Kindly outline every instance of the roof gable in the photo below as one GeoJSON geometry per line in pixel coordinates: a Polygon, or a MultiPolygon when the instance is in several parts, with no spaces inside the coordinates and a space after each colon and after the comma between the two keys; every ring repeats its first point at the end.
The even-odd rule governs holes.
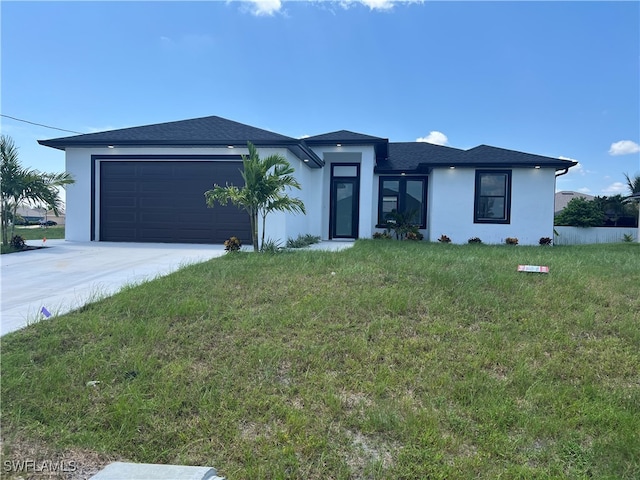
{"type": "Polygon", "coordinates": [[[400,143],[389,143],[389,156],[383,161],[379,161],[376,167],[376,172],[381,173],[404,172],[425,173],[434,167],[474,167],[497,168],[520,167],[540,167],[553,168],[557,170],[569,168],[577,164],[576,162],[484,145],[479,146],[466,150],[420,142],[404,142],[400,143]]]}
{"type": "Polygon", "coordinates": [[[74,146],[137,145],[246,145],[248,140],[255,144],[298,143],[294,138],[272,132],[216,116],[209,116],[200,118],[141,126],[88,134],[38,141],[43,145],[61,149],[74,146]]]}
{"type": "Polygon", "coordinates": [[[533,154],[485,145],[480,145],[464,152],[462,162],[471,164],[486,163],[497,166],[515,166],[519,165],[526,166],[538,166],[567,168],[576,164],[578,162],[533,154]]]}
{"type": "Polygon", "coordinates": [[[388,157],[382,161],[378,161],[377,170],[394,171],[410,170],[427,171],[429,164],[450,164],[456,160],[463,151],[455,148],[437,145],[424,142],[390,142],[388,148],[388,157]]]}
{"type": "Polygon", "coordinates": [[[386,142],[389,140],[387,139],[345,130],[336,131],[304,138],[305,143],[312,145],[313,144],[335,143],[362,144],[386,142]]]}

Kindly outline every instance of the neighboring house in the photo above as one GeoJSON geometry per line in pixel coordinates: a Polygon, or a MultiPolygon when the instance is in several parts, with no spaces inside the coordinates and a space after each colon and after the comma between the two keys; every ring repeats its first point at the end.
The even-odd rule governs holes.
{"type": "Polygon", "coordinates": [[[262,158],[275,153],[283,155],[293,166],[303,190],[291,192],[305,203],[307,215],[275,212],[268,217],[266,238],[283,241],[304,234],[318,235],[325,239],[370,238],[374,232],[384,230],[385,216],[393,210],[403,211],[416,210],[416,220],[426,240],[435,241],[444,233],[456,243],[466,243],[470,237],[480,237],[484,243],[503,243],[506,237],[518,237],[521,244],[538,244],[540,237],[553,237],[555,177],[568,171],[576,162],[536,155],[483,145],[467,150],[416,142],[393,143],[386,139],[344,130],[300,139],[289,137],[215,116],[41,141],[42,145],[64,150],[66,154],[66,169],[77,182],[66,189],[66,240],[89,241],[220,243],[234,234],[246,242],[250,241],[249,215],[231,206],[206,208],[204,194],[214,183],[243,185],[240,173],[242,154],[248,154],[247,140],[255,144],[262,158]]]}
{"type": "Polygon", "coordinates": [[[22,206],[17,208],[16,213],[25,220],[32,222],[45,221],[43,220],[55,221],[57,224],[62,225],[65,223],[64,212],[63,210],[58,210],[60,215],[56,216],[54,210],[48,210],[44,208],[35,208],[26,206],[22,206]]]}
{"type": "Polygon", "coordinates": [[[583,198],[590,201],[594,199],[594,196],[578,192],[572,191],[561,191],[555,193],[555,214],[560,213],[568,204],[573,198],[583,198]]]}

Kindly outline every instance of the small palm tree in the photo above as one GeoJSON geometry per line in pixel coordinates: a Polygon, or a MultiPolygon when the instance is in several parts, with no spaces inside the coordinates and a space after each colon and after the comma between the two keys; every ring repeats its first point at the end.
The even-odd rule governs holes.
{"type": "Polygon", "coordinates": [[[36,170],[23,168],[18,159],[18,151],[11,137],[2,134],[0,141],[0,192],[2,208],[1,222],[2,230],[2,243],[7,246],[13,234],[17,208],[22,205],[35,205],[44,204],[58,215],[62,205],[59,188],[75,182],[69,173],[43,173],[36,170]]]}
{"type": "Polygon", "coordinates": [[[242,156],[243,166],[241,173],[245,183],[242,188],[232,185],[221,186],[215,184],[213,189],[204,192],[207,206],[212,207],[216,204],[226,205],[230,202],[246,211],[250,217],[250,224],[254,251],[259,251],[258,238],[258,218],[262,217],[262,234],[261,245],[264,245],[264,238],[266,222],[266,216],[273,211],[285,211],[293,213],[306,213],[303,202],[297,198],[290,197],[285,193],[288,188],[301,189],[300,185],[293,175],[294,170],[289,163],[282,155],[276,154],[261,159],[254,145],[248,141],[249,156],[242,156]]]}

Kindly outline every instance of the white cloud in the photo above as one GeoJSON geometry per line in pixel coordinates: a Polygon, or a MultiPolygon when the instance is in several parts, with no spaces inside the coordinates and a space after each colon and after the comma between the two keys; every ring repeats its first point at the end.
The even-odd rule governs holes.
{"type": "MultiPolygon", "coordinates": [[[[388,11],[392,10],[394,6],[400,4],[422,3],[426,0],[302,0],[315,5],[321,8],[327,8],[331,9],[334,4],[346,9],[356,5],[363,5],[367,7],[372,11],[388,11]]],[[[237,3],[241,3],[241,11],[248,12],[256,16],[271,16],[282,11],[283,5],[286,1],[295,1],[293,0],[226,0],[226,4],[237,3]]]]}
{"type": "MultiPolygon", "coordinates": [[[[584,176],[593,173],[593,172],[587,169],[585,169],[583,165],[579,162],[575,165],[575,166],[571,167],[568,172],[568,175],[577,176],[577,175],[584,176]]],[[[576,161],[577,160],[560,157],[561,159],[570,160],[576,161]]]]}
{"type": "Polygon", "coordinates": [[[393,8],[395,2],[392,0],[360,0],[362,4],[369,7],[370,10],[388,10],[393,8]]]}
{"type": "Polygon", "coordinates": [[[625,183],[621,182],[614,182],[614,183],[603,189],[602,188],[602,193],[606,195],[613,195],[622,194],[626,192],[628,188],[628,187],[625,183]]]}
{"type": "Polygon", "coordinates": [[[252,8],[250,8],[251,13],[257,16],[272,16],[280,11],[282,7],[282,0],[248,0],[248,3],[250,3],[252,8]]]}
{"type": "Polygon", "coordinates": [[[587,187],[580,187],[582,188],[578,188],[577,191],[584,194],[590,194],[591,192],[591,190],[587,187]]]}
{"type": "Polygon", "coordinates": [[[389,11],[396,5],[401,4],[424,3],[424,0],[342,0],[340,4],[344,7],[351,5],[359,3],[366,6],[371,10],[389,11]]]}
{"type": "Polygon", "coordinates": [[[448,145],[448,137],[444,133],[437,131],[432,131],[425,137],[421,137],[416,139],[417,142],[423,142],[428,143],[445,146],[448,145]]]}
{"type": "Polygon", "coordinates": [[[609,154],[613,156],[632,154],[640,152],[640,145],[630,140],[623,140],[611,144],[609,154]]]}

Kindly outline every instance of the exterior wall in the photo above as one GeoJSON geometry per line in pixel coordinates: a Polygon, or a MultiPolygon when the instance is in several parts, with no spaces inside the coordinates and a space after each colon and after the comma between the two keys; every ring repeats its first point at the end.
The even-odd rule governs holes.
{"type": "Polygon", "coordinates": [[[96,153],[108,153],[106,148],[99,152],[92,149],[68,148],[66,151],[66,171],[73,176],[76,183],[66,186],[66,215],[65,236],[66,240],[75,241],[90,241],[91,237],[91,154],[96,153]]]}
{"type": "Polygon", "coordinates": [[[330,205],[331,166],[347,163],[360,163],[359,208],[359,220],[358,227],[359,237],[364,238],[371,237],[374,229],[377,209],[377,185],[374,181],[375,152],[373,147],[369,146],[330,146],[314,147],[313,151],[326,162],[322,170],[322,177],[321,192],[315,196],[321,204],[320,216],[316,221],[321,222],[321,238],[326,241],[329,237],[330,205]]]}
{"type": "MultiPolygon", "coordinates": [[[[294,214],[283,212],[273,212],[267,216],[266,223],[265,239],[272,239],[284,246],[288,238],[294,239],[301,235],[307,235],[322,236],[321,224],[319,220],[322,214],[322,199],[323,193],[322,188],[323,170],[318,168],[311,168],[288,151],[284,152],[280,151],[294,168],[294,176],[301,185],[301,190],[291,189],[287,192],[289,196],[301,199],[305,206],[306,214],[294,214]]],[[[276,152],[271,149],[260,149],[259,152],[262,158],[276,152]]],[[[261,236],[262,227],[260,224],[258,232],[261,236]]]]}
{"type": "MultiPolygon", "coordinates": [[[[66,150],[66,170],[73,175],[76,182],[66,187],[66,241],[91,241],[91,173],[92,155],[185,155],[248,155],[248,150],[244,148],[229,149],[225,148],[70,148],[66,150]]],[[[285,156],[295,169],[294,175],[302,185],[302,191],[294,190],[289,193],[303,200],[307,210],[307,215],[286,215],[279,212],[270,214],[267,218],[267,230],[264,237],[284,242],[290,237],[308,233],[315,235],[321,235],[319,221],[321,204],[318,200],[322,183],[322,169],[312,169],[284,148],[275,148],[271,149],[258,149],[261,158],[277,153],[285,156]]],[[[95,238],[99,238],[99,181],[99,170],[96,169],[95,209],[96,226],[95,238]]],[[[261,221],[258,234],[261,235],[261,221]]]]}
{"type": "Polygon", "coordinates": [[[609,243],[616,243],[623,242],[623,235],[631,235],[634,241],[638,241],[638,235],[639,231],[636,227],[631,228],[615,227],[592,227],[586,228],[566,226],[556,226],[555,231],[559,233],[553,237],[554,245],[569,245],[586,244],[609,243]]]}
{"type": "Polygon", "coordinates": [[[482,224],[474,222],[475,168],[435,168],[429,176],[427,232],[429,241],[436,241],[443,234],[449,236],[453,243],[466,243],[470,237],[479,237],[484,243],[495,244],[504,243],[507,237],[517,237],[521,245],[537,245],[541,237],[553,237],[554,194],[555,184],[555,171],[552,169],[512,168],[511,211],[509,224],[482,224]]]}

